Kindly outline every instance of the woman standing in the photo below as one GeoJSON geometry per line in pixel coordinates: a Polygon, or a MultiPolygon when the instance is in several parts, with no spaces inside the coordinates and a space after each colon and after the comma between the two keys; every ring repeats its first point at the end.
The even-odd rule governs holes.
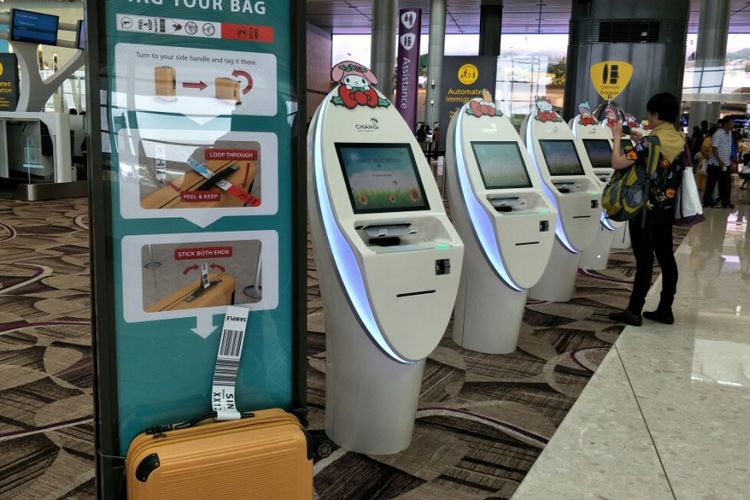
{"type": "Polygon", "coordinates": [[[680,104],[674,94],[662,93],[650,98],[647,104],[647,120],[655,126],[647,139],[636,133],[632,137],[636,143],[634,147],[627,145],[624,151],[621,143],[622,125],[618,122],[613,129],[614,139],[612,158],[612,167],[619,170],[635,165],[647,171],[653,160],[652,155],[658,155],[656,167],[649,180],[649,196],[644,210],[629,221],[632,248],[636,262],[636,271],[633,288],[627,309],[610,315],[612,320],[640,327],[643,317],[666,324],[674,323],[672,308],[678,277],[677,267],[673,253],[672,227],[674,219],[675,195],[681,179],[682,157],[685,151],[685,141],[675,128],[674,123],[679,116],[680,104]],[[653,271],[654,254],[662,270],[662,288],[659,305],[655,311],[642,312],[650,285],[653,271]]]}

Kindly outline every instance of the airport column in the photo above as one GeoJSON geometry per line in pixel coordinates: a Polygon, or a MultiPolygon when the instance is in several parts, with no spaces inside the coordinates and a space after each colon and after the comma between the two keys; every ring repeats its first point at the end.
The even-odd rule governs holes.
{"type": "MultiPolygon", "coordinates": [[[[564,116],[569,119],[576,115],[576,105],[581,102],[597,103],[601,100],[591,82],[590,71],[592,65],[606,61],[623,61],[633,65],[633,73],[629,84],[617,98],[618,105],[637,116],[644,117],[646,102],[652,94],[666,91],[681,97],[685,57],[685,49],[690,1],[686,0],[657,1],[649,0],[633,0],[626,2],[615,0],[580,0],[573,3],[571,14],[564,106],[564,116]]],[[[618,73],[608,73],[607,84],[618,85],[618,73]]]]}
{"type": "Polygon", "coordinates": [[[500,39],[502,28],[502,13],[503,5],[501,0],[483,0],[480,9],[480,22],[479,55],[498,56],[500,53],[500,39]]]}
{"type": "Polygon", "coordinates": [[[371,67],[374,73],[379,76],[380,89],[389,99],[393,99],[393,83],[396,63],[395,56],[396,47],[395,42],[397,34],[396,28],[398,15],[398,0],[373,0],[372,5],[371,67]]]}
{"type": "MultiPolygon", "coordinates": [[[[725,65],[730,12],[730,0],[702,0],[701,6],[695,58],[695,81],[690,85],[705,87],[705,81],[721,80],[721,78],[711,78],[709,72],[712,68],[721,69],[718,75],[722,75],[725,65]],[[705,71],[700,71],[701,67],[705,71]]],[[[720,110],[720,102],[695,102],[691,104],[689,127],[698,126],[702,120],[706,120],[710,123],[718,121],[720,110]]]]}
{"type": "Polygon", "coordinates": [[[446,8],[445,0],[431,0],[430,12],[429,45],[428,79],[425,106],[425,122],[428,126],[432,127],[440,115],[438,96],[440,96],[441,79],[442,71],[442,62],[444,54],[446,8]]]}

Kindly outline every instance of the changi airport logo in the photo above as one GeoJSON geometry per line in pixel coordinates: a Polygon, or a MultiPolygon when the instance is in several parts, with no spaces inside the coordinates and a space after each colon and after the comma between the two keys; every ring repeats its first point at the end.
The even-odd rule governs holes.
{"type": "Polygon", "coordinates": [[[406,11],[401,16],[401,22],[407,29],[411,29],[414,25],[417,17],[416,12],[412,11],[406,11]]]}
{"type": "Polygon", "coordinates": [[[355,129],[359,132],[372,132],[379,129],[379,122],[376,117],[372,117],[369,124],[355,124],[355,129]]]}
{"type": "Polygon", "coordinates": [[[477,67],[472,64],[468,63],[461,66],[458,71],[458,79],[462,84],[466,85],[470,85],[477,81],[479,75],[479,71],[477,67]]]}

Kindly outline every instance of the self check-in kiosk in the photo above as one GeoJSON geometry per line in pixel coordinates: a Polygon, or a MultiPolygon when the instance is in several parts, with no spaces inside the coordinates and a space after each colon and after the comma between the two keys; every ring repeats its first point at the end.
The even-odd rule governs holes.
{"type": "Polygon", "coordinates": [[[528,290],[541,277],[552,250],[557,213],[543,195],[541,181],[533,167],[518,134],[508,119],[494,105],[488,94],[470,101],[453,116],[448,131],[446,151],[446,174],[451,217],[465,245],[465,258],[453,322],[453,340],[464,348],[492,354],[513,352],[516,348],[528,290]]]}
{"type": "MultiPolygon", "coordinates": [[[[605,123],[600,123],[594,116],[587,102],[578,105],[579,114],[571,120],[569,124],[575,138],[583,147],[595,174],[603,190],[613,173],[613,169],[611,165],[612,143],[612,129],[605,123]]],[[[592,243],[582,253],[579,265],[581,269],[602,270],[606,268],[615,233],[625,223],[610,220],[602,209],[600,213],[600,225],[592,243]]]]}
{"type": "Polygon", "coordinates": [[[318,108],[309,129],[309,214],[319,282],[326,317],[327,369],[326,433],[334,442],[350,450],[371,454],[392,454],[410,446],[425,360],[441,339],[450,318],[458,289],[464,246],[445,213],[438,188],[418,144],[402,117],[386,98],[374,88],[375,76],[366,68],[352,61],[336,64],[331,75],[339,83],[318,108]]]}
{"type": "Polygon", "coordinates": [[[592,169],[585,152],[575,139],[569,127],[555,111],[547,97],[537,98],[535,110],[522,122],[521,130],[528,153],[542,181],[544,193],[559,213],[555,230],[556,236],[551,256],[543,275],[536,285],[529,290],[529,298],[551,301],[566,301],[572,298],[581,253],[593,240],[599,225],[600,203],[602,188],[592,169]]]}

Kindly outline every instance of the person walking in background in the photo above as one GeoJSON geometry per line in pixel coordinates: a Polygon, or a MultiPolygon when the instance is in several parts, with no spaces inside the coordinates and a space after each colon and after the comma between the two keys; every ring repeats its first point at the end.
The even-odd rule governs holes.
{"type": "Polygon", "coordinates": [[[418,142],[422,145],[426,142],[427,134],[427,125],[425,124],[421,124],[416,133],[416,137],[418,142]]]}
{"type": "Polygon", "coordinates": [[[704,136],[699,127],[694,125],[690,140],[690,149],[693,157],[700,152],[702,144],[703,144],[704,136]]]}
{"type": "Polygon", "coordinates": [[[702,120],[700,124],[700,130],[704,137],[709,134],[709,124],[707,120],[702,120]]]}
{"type": "Polygon", "coordinates": [[[739,168],[739,176],[743,181],[739,189],[743,190],[747,189],[750,182],[750,153],[743,154],[742,163],[739,168]]]}
{"type": "MultiPolygon", "coordinates": [[[[660,149],[656,172],[651,176],[648,198],[642,212],[629,221],[629,228],[633,253],[636,261],[636,271],[633,288],[627,308],[623,311],[611,314],[610,318],[616,321],[640,327],[643,317],[666,324],[674,323],[672,308],[678,277],[678,271],[673,252],[672,230],[674,219],[675,195],[681,179],[682,162],[685,149],[685,141],[674,125],[679,115],[680,101],[671,93],[661,93],[651,97],[647,104],[647,118],[649,123],[655,125],[649,136],[657,138],[660,149]],[[659,304],[656,310],[642,313],[647,293],[650,287],[655,255],[662,270],[662,289],[659,304]]],[[[635,164],[637,168],[647,170],[654,150],[653,141],[634,133],[632,137],[636,142],[635,147],[626,147],[624,153],[621,145],[622,125],[617,123],[613,129],[614,142],[612,156],[612,166],[619,171],[635,164]]]]}
{"type": "Polygon", "coordinates": [[[731,175],[739,172],[739,165],[741,158],[740,149],[739,145],[741,144],[739,133],[733,127],[730,132],[731,136],[731,162],[729,172],[730,170],[730,195],[731,191],[732,180],[731,175]]]}
{"type": "MultiPolygon", "coordinates": [[[[720,203],[722,208],[735,208],[731,203],[731,180],[732,144],[733,138],[732,134],[733,120],[726,118],[720,121],[720,128],[713,134],[712,139],[713,151],[719,167],[716,179],[718,186],[720,203]]],[[[710,184],[711,177],[709,176],[708,184],[710,184]]]]}
{"type": "Polygon", "coordinates": [[[711,207],[714,203],[714,193],[719,172],[718,168],[718,161],[714,156],[712,140],[712,136],[718,129],[717,125],[712,125],[707,131],[704,136],[704,140],[701,149],[701,155],[705,161],[705,167],[704,172],[706,179],[704,183],[703,196],[703,203],[704,207],[711,207]],[[709,177],[712,182],[710,192],[709,189],[709,177]]]}
{"type": "Polygon", "coordinates": [[[433,133],[434,151],[434,157],[438,157],[438,149],[440,145],[440,137],[441,131],[439,123],[436,123],[434,129],[433,133]]]}

